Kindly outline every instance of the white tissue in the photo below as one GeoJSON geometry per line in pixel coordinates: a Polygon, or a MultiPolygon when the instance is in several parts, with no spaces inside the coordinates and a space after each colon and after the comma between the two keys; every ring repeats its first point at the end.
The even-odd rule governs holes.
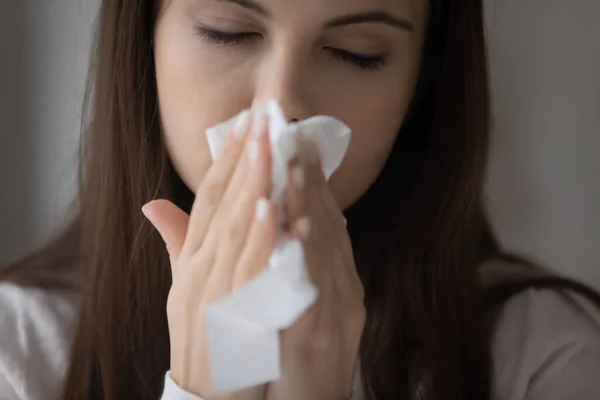
{"type": "MultiPolygon", "coordinates": [[[[217,393],[231,392],[277,380],[280,376],[279,331],[289,327],[314,303],[318,295],[318,289],[310,282],[301,242],[292,238],[281,230],[267,267],[253,280],[224,299],[205,307],[205,317],[209,358],[213,389],[217,393]]],[[[287,164],[297,154],[297,135],[310,139],[316,144],[327,180],[339,166],[346,153],[350,139],[350,129],[343,123],[331,117],[318,116],[289,125],[276,99],[261,107],[250,111],[255,115],[265,113],[269,115],[270,124],[269,128],[272,162],[272,187],[271,200],[282,210],[283,196],[287,183],[287,164]]],[[[226,135],[232,130],[235,119],[206,130],[209,147],[213,160],[224,143],[226,135]]]]}

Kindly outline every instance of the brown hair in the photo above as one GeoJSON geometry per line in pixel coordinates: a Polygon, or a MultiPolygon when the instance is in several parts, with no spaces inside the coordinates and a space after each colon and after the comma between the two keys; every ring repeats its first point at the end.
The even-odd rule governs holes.
{"type": "MultiPolygon", "coordinates": [[[[484,213],[483,194],[489,130],[489,98],[482,1],[430,0],[430,18],[419,80],[409,112],[383,172],[363,198],[346,211],[358,268],[365,287],[368,318],[361,348],[362,369],[368,399],[411,398],[418,386],[426,400],[461,399],[485,400],[492,397],[490,342],[493,320],[491,310],[508,297],[528,287],[571,287],[600,302],[600,295],[574,282],[556,278],[531,278],[484,289],[478,269],[484,261],[504,257],[494,239],[484,213]]],[[[174,172],[162,142],[151,44],[160,0],[103,0],[86,104],[88,108],[82,139],[79,195],[73,220],[50,245],[5,272],[3,278],[25,285],[51,286],[58,290],[74,289],[82,299],[70,362],[63,399],[159,399],[165,372],[170,368],[166,301],[171,282],[168,257],[160,238],[143,217],[139,207],[155,198],[168,198],[188,211],[194,198],[174,172]]]]}

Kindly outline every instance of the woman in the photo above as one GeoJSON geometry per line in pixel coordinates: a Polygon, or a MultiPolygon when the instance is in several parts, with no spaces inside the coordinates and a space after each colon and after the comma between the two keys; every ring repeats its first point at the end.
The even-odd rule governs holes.
{"type": "Polygon", "coordinates": [[[5,271],[1,288],[0,389],[6,399],[158,399],[166,386],[164,397],[218,399],[211,389],[200,309],[250,280],[271,250],[276,210],[267,200],[269,158],[264,117],[239,123],[224,152],[212,163],[203,133],[206,128],[270,98],[278,98],[291,121],[324,113],[349,124],[354,134],[346,158],[327,186],[309,144],[290,166],[291,185],[285,198],[292,218],[288,230],[303,240],[313,280],[322,291],[316,306],[282,335],[282,378],[277,382],[231,395],[236,399],[343,399],[351,394],[355,360],[360,360],[353,399],[597,399],[600,392],[600,336],[592,318],[564,288],[574,289],[600,305],[600,295],[579,284],[545,275],[517,258],[503,255],[492,236],[484,213],[483,186],[488,148],[489,100],[481,1],[425,0],[178,0],[102,0],[81,156],[81,178],[76,214],[64,233],[38,253],[5,271]],[[263,241],[245,240],[251,230],[267,235],[263,241]]]}

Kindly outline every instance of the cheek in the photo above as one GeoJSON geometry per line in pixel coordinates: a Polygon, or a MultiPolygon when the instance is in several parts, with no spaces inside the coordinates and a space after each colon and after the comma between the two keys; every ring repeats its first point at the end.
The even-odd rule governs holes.
{"type": "Polygon", "coordinates": [[[352,138],[347,155],[340,167],[332,177],[329,183],[333,194],[342,209],[346,209],[362,197],[374,182],[383,168],[392,148],[403,121],[409,103],[411,91],[410,81],[405,83],[399,82],[384,89],[370,92],[361,98],[361,102],[347,109],[351,111],[345,121],[352,129],[352,138]]]}
{"type": "Polygon", "coordinates": [[[211,161],[207,143],[203,131],[209,126],[203,107],[203,92],[195,90],[198,82],[202,80],[202,76],[196,72],[192,65],[179,62],[166,54],[156,56],[157,74],[157,81],[160,115],[164,139],[172,162],[179,175],[191,190],[195,190],[210,165],[211,161]]]}
{"type": "Polygon", "coordinates": [[[191,190],[195,191],[212,162],[205,135],[205,129],[230,118],[245,105],[242,95],[244,82],[235,78],[236,74],[229,72],[227,76],[208,59],[202,56],[205,52],[199,47],[199,39],[190,33],[192,28],[181,23],[173,24],[167,15],[158,27],[155,37],[155,53],[156,75],[160,115],[163,131],[163,136],[172,162],[180,177],[191,190]]]}

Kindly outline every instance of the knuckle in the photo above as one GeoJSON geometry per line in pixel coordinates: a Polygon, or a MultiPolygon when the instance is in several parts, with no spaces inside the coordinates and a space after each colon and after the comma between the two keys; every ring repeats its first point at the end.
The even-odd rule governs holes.
{"type": "Polygon", "coordinates": [[[311,337],[309,344],[310,344],[311,349],[315,350],[319,352],[329,349],[334,346],[337,341],[334,336],[329,330],[322,329],[316,331],[311,337]]]}
{"type": "Polygon", "coordinates": [[[212,265],[216,263],[216,250],[210,245],[206,248],[202,248],[191,260],[187,267],[188,271],[188,275],[185,279],[185,285],[190,287],[186,288],[192,293],[197,293],[199,289],[206,286],[208,275],[212,265]]]}
{"type": "Polygon", "coordinates": [[[241,240],[244,230],[239,218],[234,218],[225,230],[225,240],[229,243],[236,243],[241,240]]]}
{"type": "Polygon", "coordinates": [[[221,195],[223,184],[222,180],[216,179],[217,180],[212,180],[206,183],[206,187],[204,189],[200,200],[203,204],[203,206],[209,209],[213,209],[216,208],[219,202],[221,195]]]}

